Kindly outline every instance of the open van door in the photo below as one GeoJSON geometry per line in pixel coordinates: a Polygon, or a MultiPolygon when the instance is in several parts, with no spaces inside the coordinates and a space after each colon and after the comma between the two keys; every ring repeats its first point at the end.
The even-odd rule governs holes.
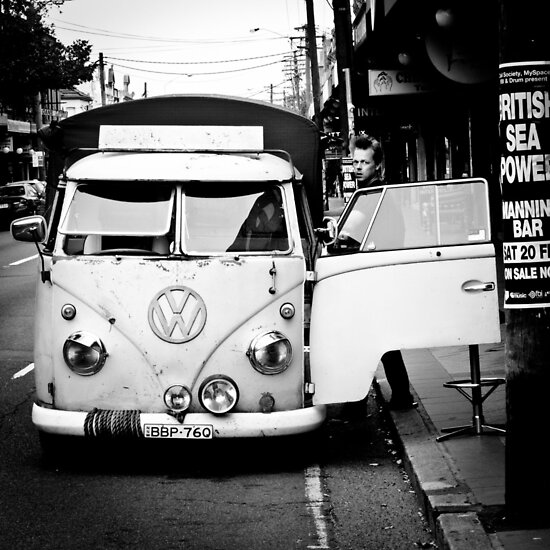
{"type": "Polygon", "coordinates": [[[316,280],[312,306],[310,341],[311,380],[315,384],[314,405],[362,400],[368,392],[381,356],[389,350],[499,342],[500,336],[495,250],[491,241],[487,181],[477,179],[448,180],[363,189],[356,192],[339,220],[337,240],[315,264],[316,280]]]}

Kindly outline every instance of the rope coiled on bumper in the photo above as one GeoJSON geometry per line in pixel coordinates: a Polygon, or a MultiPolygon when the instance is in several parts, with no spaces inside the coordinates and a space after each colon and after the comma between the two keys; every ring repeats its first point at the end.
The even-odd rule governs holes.
{"type": "Polygon", "coordinates": [[[108,410],[94,409],[87,414],[84,424],[84,433],[86,437],[93,437],[107,439],[134,438],[143,438],[143,433],[140,422],[140,410],[108,410]]]}

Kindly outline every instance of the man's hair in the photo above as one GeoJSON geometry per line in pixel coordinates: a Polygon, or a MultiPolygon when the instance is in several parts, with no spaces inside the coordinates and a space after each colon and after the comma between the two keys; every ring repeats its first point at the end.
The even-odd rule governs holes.
{"type": "Polygon", "coordinates": [[[383,152],[382,147],[380,142],[374,138],[370,136],[362,134],[356,137],[353,143],[353,150],[357,149],[361,149],[365,150],[372,149],[373,151],[373,159],[376,165],[380,165],[383,160],[383,152]]]}

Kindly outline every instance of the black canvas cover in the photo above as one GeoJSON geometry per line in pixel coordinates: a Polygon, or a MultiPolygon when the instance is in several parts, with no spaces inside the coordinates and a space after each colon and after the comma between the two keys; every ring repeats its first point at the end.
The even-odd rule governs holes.
{"type": "Polygon", "coordinates": [[[130,101],[93,109],[65,119],[40,130],[39,135],[50,152],[52,176],[56,181],[68,155],[76,148],[94,148],[98,147],[99,129],[101,125],[199,125],[264,126],[264,148],[284,150],[289,153],[296,168],[301,172],[315,223],[320,222],[323,214],[320,144],[317,126],[310,120],[289,110],[267,103],[232,97],[195,95],[168,95],[130,101]]]}

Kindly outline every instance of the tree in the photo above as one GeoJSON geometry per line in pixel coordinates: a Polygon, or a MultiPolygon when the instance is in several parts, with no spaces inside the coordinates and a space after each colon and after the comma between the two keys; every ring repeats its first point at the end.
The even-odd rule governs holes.
{"type": "Polygon", "coordinates": [[[0,107],[22,117],[30,112],[34,96],[38,93],[50,89],[70,88],[87,81],[91,80],[95,65],[90,62],[91,45],[87,41],[78,40],[66,47],[54,36],[54,29],[45,24],[44,19],[50,2],[31,0],[0,0],[0,78],[0,107]]]}

